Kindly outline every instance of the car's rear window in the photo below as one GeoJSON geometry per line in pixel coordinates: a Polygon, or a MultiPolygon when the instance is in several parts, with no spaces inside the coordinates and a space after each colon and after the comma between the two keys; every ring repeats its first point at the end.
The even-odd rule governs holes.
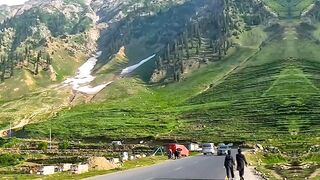
{"type": "Polygon", "coordinates": [[[208,148],[213,147],[209,144],[203,144],[202,147],[208,148]]]}

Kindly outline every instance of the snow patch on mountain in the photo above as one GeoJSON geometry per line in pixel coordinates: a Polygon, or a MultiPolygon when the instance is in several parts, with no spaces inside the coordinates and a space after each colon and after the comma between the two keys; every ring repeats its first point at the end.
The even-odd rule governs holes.
{"type": "Polygon", "coordinates": [[[98,60],[97,58],[101,56],[102,52],[98,52],[97,54],[87,60],[83,65],[78,68],[78,71],[76,76],[72,78],[69,78],[63,82],[63,85],[66,86],[71,86],[73,90],[78,91],[82,93],[89,94],[95,94],[99,92],[108,85],[112,83],[111,82],[105,83],[101,85],[94,87],[89,86],[90,83],[94,80],[95,80],[95,77],[91,75],[94,68],[98,60]]]}
{"type": "Polygon", "coordinates": [[[122,70],[121,75],[122,76],[128,75],[129,74],[138,68],[142,65],[155,57],[156,56],[155,54],[141,61],[140,62],[140,63],[130,66],[122,70]]]}

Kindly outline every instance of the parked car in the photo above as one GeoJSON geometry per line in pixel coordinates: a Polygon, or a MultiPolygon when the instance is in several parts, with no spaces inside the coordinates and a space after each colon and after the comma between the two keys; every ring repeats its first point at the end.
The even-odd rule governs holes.
{"type": "Polygon", "coordinates": [[[170,148],[175,155],[175,153],[178,149],[180,152],[180,156],[185,156],[185,157],[189,156],[189,151],[184,145],[176,144],[168,144],[167,147],[168,151],[170,148]]]}
{"type": "Polygon", "coordinates": [[[229,149],[230,151],[231,149],[229,145],[221,144],[218,146],[217,155],[226,155],[229,149]]]}
{"type": "Polygon", "coordinates": [[[206,143],[202,144],[202,153],[205,155],[214,155],[216,151],[214,144],[215,143],[206,143]]]}

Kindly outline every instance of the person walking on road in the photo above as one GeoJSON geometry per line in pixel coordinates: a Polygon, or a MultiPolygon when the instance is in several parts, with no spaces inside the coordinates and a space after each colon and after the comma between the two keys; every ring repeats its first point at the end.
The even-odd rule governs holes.
{"type": "Polygon", "coordinates": [[[242,155],[242,151],[239,147],[238,152],[237,156],[236,154],[237,169],[239,172],[240,180],[244,180],[244,169],[246,165],[247,167],[247,162],[245,157],[243,153],[242,155]]]}
{"type": "Polygon", "coordinates": [[[233,158],[231,154],[231,150],[228,150],[228,153],[225,158],[224,165],[226,169],[226,172],[228,180],[230,180],[230,175],[233,180],[234,178],[234,169],[233,171],[235,163],[233,158]]]}

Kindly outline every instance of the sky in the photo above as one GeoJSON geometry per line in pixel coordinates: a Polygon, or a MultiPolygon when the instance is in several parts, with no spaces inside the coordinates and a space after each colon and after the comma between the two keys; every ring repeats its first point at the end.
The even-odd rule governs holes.
{"type": "Polygon", "coordinates": [[[0,0],[0,5],[6,4],[7,5],[17,5],[22,4],[28,0],[0,0]]]}

